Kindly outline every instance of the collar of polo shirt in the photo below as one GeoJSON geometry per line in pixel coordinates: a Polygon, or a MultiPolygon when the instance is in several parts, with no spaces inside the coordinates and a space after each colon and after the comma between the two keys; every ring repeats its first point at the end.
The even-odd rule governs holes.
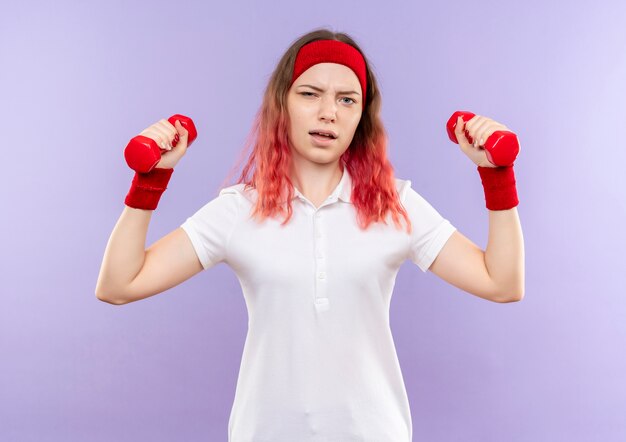
{"type": "MultiPolygon", "coordinates": [[[[351,202],[352,180],[350,175],[348,172],[347,167],[343,166],[343,172],[342,177],[340,181],[334,190],[329,197],[333,198],[335,197],[349,203],[351,202]]],[[[305,198],[299,190],[294,186],[294,195],[292,198],[292,200],[299,197],[305,198]]]]}

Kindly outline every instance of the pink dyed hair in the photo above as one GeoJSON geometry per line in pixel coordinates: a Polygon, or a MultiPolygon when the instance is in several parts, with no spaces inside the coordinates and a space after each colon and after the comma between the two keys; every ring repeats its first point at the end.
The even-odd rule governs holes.
{"type": "Polygon", "coordinates": [[[400,201],[396,188],[393,168],[386,154],[388,138],[380,117],[382,98],[374,75],[365,56],[353,39],[344,33],[336,33],[326,29],[317,29],[300,37],[287,49],[274,70],[265,91],[262,104],[256,115],[252,129],[247,138],[236,165],[222,185],[222,189],[233,175],[233,170],[240,165],[247,147],[253,144],[253,149],[237,182],[246,184],[245,188],[256,188],[258,199],[251,216],[259,221],[286,213],[282,226],[289,221],[293,212],[291,202],[294,192],[289,173],[292,158],[288,137],[289,118],[286,105],[295,59],[300,47],[312,41],[323,39],[332,39],[348,43],[361,52],[367,64],[367,95],[363,112],[350,146],[340,158],[343,167],[347,167],[353,182],[351,200],[357,212],[357,221],[360,228],[364,230],[374,222],[386,223],[386,218],[390,213],[396,226],[401,229],[400,214],[407,222],[407,233],[411,233],[412,227],[407,213],[400,201]],[[254,166],[253,175],[248,176],[254,166]]]}

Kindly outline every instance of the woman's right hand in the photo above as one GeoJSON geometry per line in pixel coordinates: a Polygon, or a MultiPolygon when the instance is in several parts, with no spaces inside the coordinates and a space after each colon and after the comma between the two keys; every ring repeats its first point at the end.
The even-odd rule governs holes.
{"type": "Polygon", "coordinates": [[[163,119],[143,130],[139,135],[153,139],[161,149],[161,160],[156,164],[155,168],[169,169],[174,167],[186,152],[188,141],[188,132],[181,124],[179,120],[175,120],[175,126],[165,119],[163,119]],[[171,147],[176,137],[178,141],[175,147],[171,147]]]}

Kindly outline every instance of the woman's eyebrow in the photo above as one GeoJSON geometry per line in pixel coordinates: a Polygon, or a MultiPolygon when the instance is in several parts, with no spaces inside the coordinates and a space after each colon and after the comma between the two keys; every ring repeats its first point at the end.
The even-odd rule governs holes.
{"type": "MultiPolygon", "coordinates": [[[[320,92],[324,92],[324,90],[315,86],[306,84],[301,84],[303,85],[298,85],[298,87],[308,87],[315,90],[320,92]]],[[[336,93],[341,94],[354,94],[361,95],[356,91],[339,91],[336,93]]]]}

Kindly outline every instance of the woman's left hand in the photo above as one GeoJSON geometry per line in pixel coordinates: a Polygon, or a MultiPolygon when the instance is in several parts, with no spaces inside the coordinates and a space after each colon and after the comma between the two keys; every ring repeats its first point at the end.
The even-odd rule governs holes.
{"type": "Polygon", "coordinates": [[[484,116],[476,115],[465,123],[460,115],[457,119],[455,131],[457,140],[461,149],[477,166],[494,168],[498,167],[490,162],[487,158],[485,150],[483,146],[488,137],[496,131],[503,130],[510,130],[504,125],[484,116]],[[470,144],[465,134],[466,129],[473,140],[474,144],[470,144]]]}

